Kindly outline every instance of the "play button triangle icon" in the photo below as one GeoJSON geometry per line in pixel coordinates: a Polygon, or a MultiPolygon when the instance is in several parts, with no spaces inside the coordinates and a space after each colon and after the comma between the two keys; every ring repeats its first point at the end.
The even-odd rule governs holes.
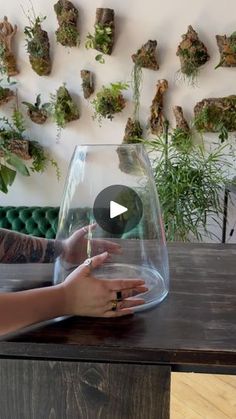
{"type": "Polygon", "coordinates": [[[128,208],[121,205],[114,201],[110,201],[110,218],[112,219],[128,211],[128,208]]]}

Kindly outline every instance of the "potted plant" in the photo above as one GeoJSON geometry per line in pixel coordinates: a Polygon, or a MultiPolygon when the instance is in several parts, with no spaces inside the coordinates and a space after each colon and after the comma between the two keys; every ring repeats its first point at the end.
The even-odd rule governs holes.
{"type": "Polygon", "coordinates": [[[33,70],[40,76],[45,76],[50,74],[51,72],[52,65],[50,57],[50,44],[48,34],[44,29],[43,31],[41,24],[46,18],[46,16],[42,17],[36,16],[33,9],[32,12],[32,17],[29,11],[27,16],[29,23],[29,25],[25,27],[24,32],[26,39],[26,43],[27,51],[29,55],[29,59],[33,70]]]}
{"type": "Polygon", "coordinates": [[[48,117],[48,109],[50,105],[51,104],[47,103],[41,104],[41,96],[39,93],[36,98],[36,100],[34,104],[25,101],[21,102],[27,107],[27,113],[30,119],[35,123],[41,125],[45,123],[48,117]]]}
{"type": "Polygon", "coordinates": [[[104,54],[111,55],[114,43],[114,33],[115,29],[114,16],[114,10],[107,8],[97,8],[96,13],[96,19],[94,27],[95,30],[93,35],[89,33],[87,36],[87,39],[85,45],[87,49],[96,49],[103,54],[97,54],[95,58],[99,63],[105,63],[104,54]]]}
{"type": "Polygon", "coordinates": [[[30,172],[44,172],[47,167],[48,163],[51,163],[53,167],[55,167],[57,176],[59,179],[60,174],[58,166],[56,162],[37,141],[28,139],[25,135],[25,122],[22,113],[15,107],[11,120],[5,117],[0,117],[0,191],[6,193],[7,193],[9,188],[13,183],[18,172],[19,173],[24,176],[30,176],[30,172]],[[31,165],[26,164],[26,160],[30,161],[31,165]]]}
{"type": "Polygon", "coordinates": [[[120,82],[112,83],[108,86],[103,86],[101,90],[97,93],[95,99],[91,102],[94,109],[94,113],[93,118],[98,120],[99,124],[101,125],[103,119],[107,119],[112,120],[115,114],[120,112],[124,109],[126,102],[123,96],[122,91],[128,89],[129,85],[130,84],[120,82]]]}
{"type": "Polygon", "coordinates": [[[59,22],[59,27],[56,32],[56,36],[57,42],[64,46],[69,47],[74,47],[79,46],[80,42],[80,38],[79,33],[77,28],[78,12],[77,8],[70,1],[66,0],[59,0],[54,6],[54,10],[57,16],[58,24],[59,22]]]}
{"type": "Polygon", "coordinates": [[[5,16],[3,21],[0,24],[0,73],[5,74],[9,77],[17,75],[19,72],[17,68],[16,59],[12,49],[12,45],[13,39],[17,31],[17,25],[12,26],[8,20],[9,19],[5,16]]]}

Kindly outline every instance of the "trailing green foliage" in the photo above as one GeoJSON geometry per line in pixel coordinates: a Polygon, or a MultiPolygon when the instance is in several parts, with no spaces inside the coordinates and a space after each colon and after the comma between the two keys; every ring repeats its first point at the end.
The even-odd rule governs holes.
{"type": "Polygon", "coordinates": [[[112,47],[113,41],[113,37],[112,28],[108,26],[105,26],[100,24],[96,24],[94,28],[95,28],[95,30],[94,35],[93,35],[89,33],[86,40],[85,47],[88,49],[96,49],[102,52],[102,54],[99,54],[95,57],[96,61],[100,62],[101,63],[105,63],[105,60],[103,54],[108,54],[112,47]]]}
{"type": "Polygon", "coordinates": [[[130,87],[128,83],[116,82],[118,83],[111,83],[108,87],[104,86],[102,88],[97,94],[94,100],[91,102],[94,108],[94,113],[93,118],[98,120],[98,121],[101,126],[102,119],[105,118],[112,120],[115,114],[120,112],[124,109],[125,105],[125,100],[122,94],[122,90],[126,90],[130,87]]]}
{"type": "Polygon", "coordinates": [[[50,105],[48,109],[59,129],[64,128],[67,123],[75,120],[79,119],[79,110],[77,105],[73,101],[69,93],[64,84],[58,89],[55,95],[51,95],[51,101],[50,105]]]}
{"type": "Polygon", "coordinates": [[[162,137],[145,141],[145,143],[151,153],[151,157],[155,181],[162,207],[165,228],[167,240],[172,241],[178,240],[185,241],[189,241],[192,234],[197,240],[202,240],[203,234],[208,236],[211,235],[208,228],[208,216],[211,216],[216,221],[222,218],[223,212],[223,206],[220,197],[224,185],[229,182],[229,170],[232,169],[232,164],[228,163],[226,146],[220,146],[213,151],[207,152],[202,146],[189,144],[189,138],[186,137],[186,141],[179,141],[181,132],[174,130],[170,135],[167,128],[166,134],[162,137]]]}

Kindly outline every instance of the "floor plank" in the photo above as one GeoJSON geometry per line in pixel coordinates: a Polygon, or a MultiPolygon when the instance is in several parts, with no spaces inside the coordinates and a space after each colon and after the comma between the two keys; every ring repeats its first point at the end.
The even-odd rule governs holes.
{"type": "Polygon", "coordinates": [[[183,373],[173,373],[171,379],[171,419],[236,419],[236,376],[218,375],[183,373]]]}

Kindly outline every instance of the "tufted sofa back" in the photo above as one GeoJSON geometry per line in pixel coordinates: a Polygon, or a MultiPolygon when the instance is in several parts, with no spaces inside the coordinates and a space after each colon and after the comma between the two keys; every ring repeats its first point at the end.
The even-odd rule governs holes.
{"type": "Polygon", "coordinates": [[[15,231],[40,237],[51,239],[55,238],[57,229],[59,211],[59,207],[40,207],[36,206],[32,207],[21,206],[17,207],[10,206],[0,207],[0,228],[4,228],[15,231]]]}

